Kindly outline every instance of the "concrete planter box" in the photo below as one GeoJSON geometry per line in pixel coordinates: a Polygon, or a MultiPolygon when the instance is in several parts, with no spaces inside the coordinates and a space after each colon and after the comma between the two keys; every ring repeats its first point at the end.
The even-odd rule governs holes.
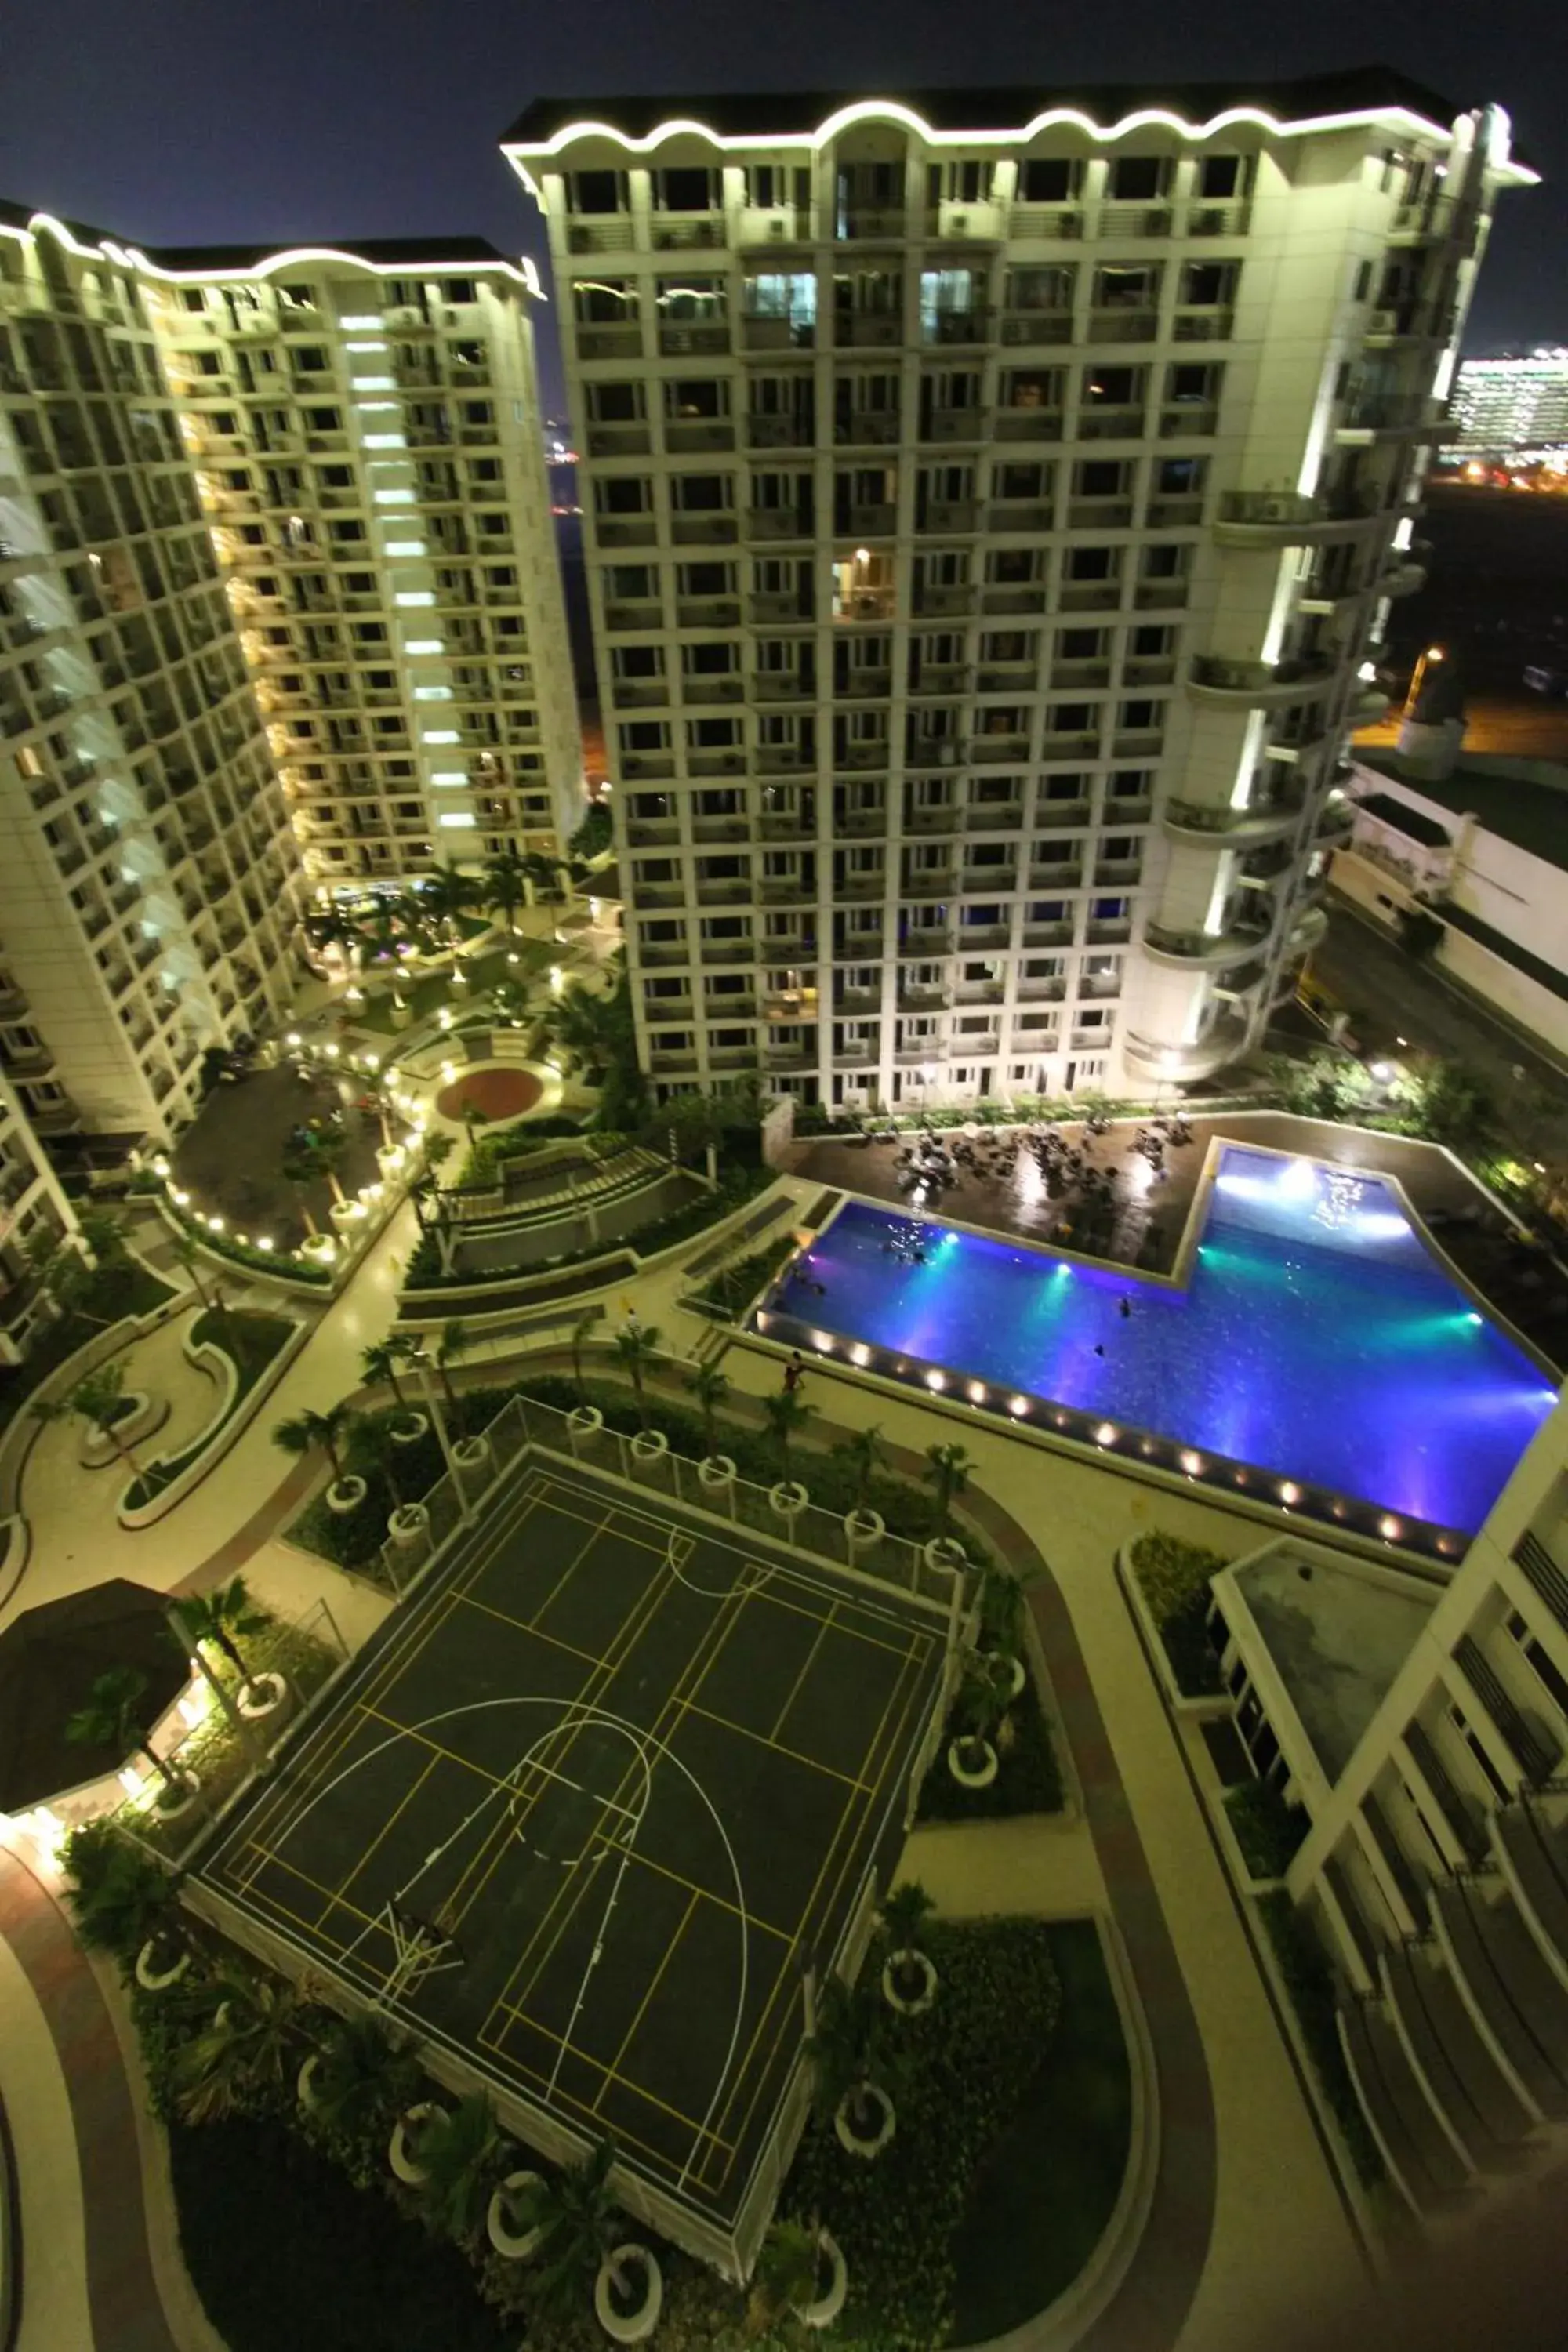
{"type": "Polygon", "coordinates": [[[790,1480],[777,1482],[769,1491],[769,1507],[776,1516],[791,1524],[807,1507],[809,1501],[808,1490],[800,1481],[790,1480]]]}
{"type": "Polygon", "coordinates": [[[939,1979],[935,1966],[925,1953],[912,1949],[901,1949],[891,1953],[882,1970],[880,1980],[882,1992],[889,2006],[901,2015],[918,2015],[930,2008],[934,2000],[939,1979]],[[919,1989],[911,1991],[901,1988],[900,1980],[901,1971],[907,1969],[919,1973],[919,1989]]]}
{"type": "Polygon", "coordinates": [[[657,1463],[668,1453],[668,1440],[667,1434],[660,1430],[650,1430],[635,1435],[630,1443],[631,1456],[640,1465],[650,1465],[657,1463]]]}
{"type": "Polygon", "coordinates": [[[270,1671],[258,1675],[251,1683],[242,1685],[237,1696],[237,1710],[244,1720],[258,1727],[280,1725],[291,1711],[294,1695],[290,1685],[283,1674],[270,1671]]]}
{"type": "Polygon", "coordinates": [[[166,1965],[160,1965],[160,1956],[156,1938],[150,1938],[138,1952],[134,1967],[135,1982],[145,1991],[156,1991],[167,1989],[184,1978],[191,1965],[191,1955],[188,1949],[181,1949],[174,1959],[166,1965]]]}
{"type": "Polygon", "coordinates": [[[731,1457],[720,1454],[704,1456],[698,1465],[699,1483],[703,1492],[720,1494],[732,1488],[737,1475],[737,1465],[731,1457]]]}
{"type": "Polygon", "coordinates": [[[457,1441],[453,1447],[453,1458],[459,1471],[483,1468],[490,1460],[490,1446],[488,1438],[482,1435],[476,1435],[457,1441]]]}
{"type": "Polygon", "coordinates": [[[886,1534],[886,1524],[881,1515],[867,1507],[850,1510],[845,1517],[844,1525],[851,1556],[860,1550],[869,1549],[881,1541],[886,1534]]]}

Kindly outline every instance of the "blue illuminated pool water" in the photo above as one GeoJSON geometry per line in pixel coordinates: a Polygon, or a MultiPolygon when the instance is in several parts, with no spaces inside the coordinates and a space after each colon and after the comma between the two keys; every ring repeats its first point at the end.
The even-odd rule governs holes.
{"type": "Polygon", "coordinates": [[[1474,1532],[1556,1397],[1540,1370],[1449,1280],[1381,1179],[1226,1146],[1187,1285],[1178,1289],[922,1219],[925,1264],[904,1264],[887,1245],[911,1220],[904,1213],[849,1202],[785,1282],[776,1304],[814,1328],[1085,1412],[1453,1529],[1474,1532]]]}

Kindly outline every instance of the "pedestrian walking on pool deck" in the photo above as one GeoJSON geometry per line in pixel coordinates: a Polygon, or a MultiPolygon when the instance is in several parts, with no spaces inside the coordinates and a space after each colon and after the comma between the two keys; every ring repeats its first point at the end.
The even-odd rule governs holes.
{"type": "Polygon", "coordinates": [[[805,1375],[805,1366],[800,1352],[795,1350],[784,1370],[783,1385],[785,1392],[793,1394],[797,1392],[805,1375]]]}

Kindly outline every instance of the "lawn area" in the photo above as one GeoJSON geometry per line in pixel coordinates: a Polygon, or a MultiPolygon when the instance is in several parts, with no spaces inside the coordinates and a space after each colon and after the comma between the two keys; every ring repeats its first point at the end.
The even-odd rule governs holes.
{"type": "Polygon", "coordinates": [[[1047,2308],[1081,2273],[1094,2252],[1119,2196],[1130,2153],[1131,2083],[1121,2020],[1096,1928],[1089,1921],[1061,1921],[1045,1928],[1060,1991],[1060,2012],[1047,2054],[973,2183],[968,2208],[955,2242],[956,2284],[951,2344],[976,2344],[1021,2325],[1047,2308]]]}
{"type": "Polygon", "coordinates": [[[201,2302],[231,2352],[515,2352],[517,2332],[479,2299],[471,2266],[459,2251],[411,2226],[386,2199],[364,2193],[279,2121],[238,2117],[196,2128],[174,2123],[169,2133],[170,2151],[182,2252],[201,2302]]]}
{"type": "Polygon", "coordinates": [[[172,1289],[136,1260],[122,1259],[100,1269],[84,1298],[83,1305],[38,1337],[25,1362],[0,1371],[0,1428],[4,1428],[60,1363],[110,1325],[127,1317],[147,1315],[172,1297],[172,1289]]]}
{"type": "MultiPolygon", "coordinates": [[[[412,1010],[411,1028],[432,1017],[447,1004],[458,1018],[474,1009],[479,1000],[501,979],[509,977],[525,985],[545,970],[561,953],[546,941],[518,936],[511,944],[519,961],[510,964],[506,948],[499,947],[475,958],[467,959],[465,966],[472,984],[466,995],[453,993],[448,971],[424,974],[402,991],[412,1010]]],[[[394,1035],[391,992],[352,1012],[353,1025],[388,1036],[394,1035]]],[[[376,978],[374,967],[364,976],[369,982],[376,978]]]]}

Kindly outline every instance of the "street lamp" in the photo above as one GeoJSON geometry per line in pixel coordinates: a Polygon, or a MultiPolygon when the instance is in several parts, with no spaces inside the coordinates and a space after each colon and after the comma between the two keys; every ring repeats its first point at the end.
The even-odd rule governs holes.
{"type": "Polygon", "coordinates": [[[1401,713],[1402,719],[1409,719],[1413,715],[1428,664],[1440,663],[1446,658],[1444,648],[1437,646],[1430,646],[1422,652],[1414,669],[1407,696],[1401,713]]]}

